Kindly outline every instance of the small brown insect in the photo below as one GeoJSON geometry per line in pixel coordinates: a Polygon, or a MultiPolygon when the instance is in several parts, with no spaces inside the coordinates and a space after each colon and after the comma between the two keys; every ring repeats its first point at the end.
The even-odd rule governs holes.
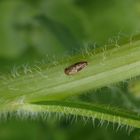
{"type": "Polygon", "coordinates": [[[66,75],[71,75],[75,74],[80,71],[88,65],[88,62],[84,61],[80,62],[78,62],[74,64],[69,66],[70,67],[65,68],[64,72],[65,72],[66,75]]]}

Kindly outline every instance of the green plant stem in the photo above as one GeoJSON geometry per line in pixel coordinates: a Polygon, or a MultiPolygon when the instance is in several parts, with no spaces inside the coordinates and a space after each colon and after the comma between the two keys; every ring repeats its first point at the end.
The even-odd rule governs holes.
{"type": "Polygon", "coordinates": [[[69,102],[69,103],[61,101],[51,101],[54,100],[59,100],[74,95],[81,94],[86,91],[99,88],[128,79],[130,79],[139,75],[140,75],[140,40],[134,40],[133,42],[125,43],[125,44],[108,49],[104,49],[103,51],[98,50],[88,51],[83,55],[72,56],[72,59],[66,59],[62,61],[57,63],[57,65],[48,65],[38,66],[31,68],[24,67],[24,73],[19,71],[16,68],[9,77],[7,76],[1,75],[0,86],[0,112],[23,112],[25,116],[27,112],[35,113],[52,112],[68,114],[79,115],[87,117],[93,117],[97,118],[101,120],[105,120],[120,124],[132,126],[140,128],[140,119],[137,113],[131,112],[127,112],[123,110],[119,110],[115,108],[104,106],[99,105],[81,104],[69,102]],[[88,62],[88,66],[78,73],[74,74],[76,75],[69,76],[64,73],[64,69],[68,66],[75,63],[84,60],[88,62]],[[41,102],[40,105],[34,102],[41,102]],[[45,105],[43,102],[45,100],[45,105]]]}
{"type": "MultiPolygon", "coordinates": [[[[83,56],[81,55],[74,57],[70,60],[59,63],[55,66],[47,66],[43,68],[24,75],[20,74],[17,77],[3,81],[2,79],[0,82],[0,95],[3,101],[11,101],[20,99],[24,99],[24,102],[30,102],[48,100],[53,100],[62,99],[73,95],[80,94],[83,92],[93,89],[99,88],[105,86],[140,75],[140,40],[136,40],[130,43],[130,42],[120,46],[98,52],[94,54],[94,52],[89,52],[83,56]],[[64,72],[64,68],[74,63],[82,60],[86,60],[89,63],[87,68],[84,69],[78,73],[72,76],[66,76],[64,72]]],[[[18,72],[15,73],[18,75],[18,72]]]]}
{"type": "Polygon", "coordinates": [[[124,125],[131,127],[135,127],[140,128],[140,116],[136,113],[122,109],[114,108],[110,106],[97,104],[86,104],[81,102],[81,103],[70,102],[58,101],[49,101],[45,102],[40,102],[32,104],[24,103],[26,104],[12,104],[12,105],[10,109],[8,105],[7,108],[8,109],[4,109],[3,114],[5,110],[10,110],[12,109],[13,112],[17,113],[18,117],[24,118],[28,117],[27,118],[32,114],[32,118],[37,117],[42,114],[45,115],[41,117],[45,118],[50,113],[60,113],[60,115],[69,115],[71,114],[75,116],[75,119],[77,116],[86,117],[88,118],[86,119],[92,119],[93,122],[95,118],[97,118],[102,121],[107,121],[115,123],[118,123],[118,128],[123,126],[124,125]]]}

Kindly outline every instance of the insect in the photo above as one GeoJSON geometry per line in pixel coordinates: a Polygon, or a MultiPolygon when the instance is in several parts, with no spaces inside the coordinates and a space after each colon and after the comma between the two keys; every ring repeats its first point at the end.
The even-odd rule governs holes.
{"type": "Polygon", "coordinates": [[[75,74],[80,71],[88,65],[88,62],[86,61],[80,61],[82,62],[78,62],[74,64],[69,66],[70,67],[65,68],[64,72],[65,72],[66,75],[71,75],[75,74]]]}

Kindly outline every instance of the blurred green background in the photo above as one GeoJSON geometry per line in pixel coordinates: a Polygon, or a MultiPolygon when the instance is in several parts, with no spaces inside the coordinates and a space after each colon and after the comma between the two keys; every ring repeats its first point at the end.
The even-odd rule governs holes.
{"type": "MultiPolygon", "coordinates": [[[[5,73],[15,66],[29,63],[32,64],[36,61],[40,61],[44,58],[48,57],[52,61],[53,58],[60,58],[65,55],[77,52],[86,46],[86,47],[95,46],[102,46],[106,44],[115,42],[126,37],[129,37],[140,33],[140,0],[61,0],[0,0],[0,72],[1,74],[5,73]]],[[[27,140],[69,140],[73,139],[90,140],[116,140],[127,139],[140,140],[140,131],[136,128],[129,136],[127,131],[123,128],[117,132],[112,125],[107,126],[98,126],[98,120],[96,120],[97,125],[93,126],[90,120],[83,126],[83,121],[78,121],[71,124],[71,120],[66,121],[64,117],[60,120],[54,119],[54,121],[43,121],[42,119],[25,121],[12,119],[0,122],[0,140],[16,140],[20,139],[27,140]]],[[[128,95],[122,94],[124,92],[129,94],[127,90],[128,85],[122,85],[118,87],[103,88],[91,95],[89,94],[69,100],[74,100],[78,99],[90,102],[96,102],[116,105],[118,106],[123,102],[122,107],[130,108],[130,107],[134,108],[129,101],[128,95]],[[107,92],[104,94],[99,94],[103,92],[107,92]]]]}
{"type": "Polygon", "coordinates": [[[139,33],[140,27],[140,4],[139,0],[109,0],[107,1],[101,0],[50,0],[1,0],[0,3],[0,64],[2,65],[1,69],[7,69],[7,66],[31,61],[42,58],[47,55],[58,57],[63,55],[72,53],[77,51],[89,44],[101,46],[106,44],[106,43],[118,40],[120,38],[132,35],[139,33]]]}

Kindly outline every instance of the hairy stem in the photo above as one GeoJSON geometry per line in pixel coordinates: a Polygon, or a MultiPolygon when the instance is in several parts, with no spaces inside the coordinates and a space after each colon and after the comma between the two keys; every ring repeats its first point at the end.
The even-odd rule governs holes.
{"type": "Polygon", "coordinates": [[[17,72],[15,72],[18,76],[14,78],[2,80],[0,82],[0,94],[2,101],[11,101],[21,99],[25,102],[30,102],[48,100],[53,100],[62,99],[72,95],[81,94],[81,93],[89,90],[98,88],[127,79],[140,75],[140,40],[134,40],[134,41],[115,47],[111,49],[105,49],[105,47],[103,51],[96,52],[92,51],[87,52],[85,55],[80,55],[74,57],[68,61],[63,61],[54,66],[47,66],[47,64],[42,68],[37,67],[36,71],[32,71],[29,69],[29,73],[23,75],[17,72]],[[69,76],[64,73],[64,68],[76,62],[82,61],[83,60],[88,61],[88,66],[84,69],[78,73],[72,76],[69,76]]]}
{"type": "Polygon", "coordinates": [[[118,123],[118,127],[117,129],[122,127],[122,125],[125,125],[131,127],[135,127],[140,128],[140,116],[136,113],[122,109],[114,108],[110,106],[106,105],[94,104],[86,104],[81,102],[81,103],[68,102],[60,101],[49,101],[45,102],[37,102],[33,104],[29,104],[27,103],[18,105],[14,104],[11,105],[11,109],[7,104],[7,109],[1,110],[1,113],[6,113],[5,110],[14,111],[17,117],[25,118],[30,116],[33,118],[39,116],[41,116],[41,114],[45,115],[41,117],[45,118],[47,115],[51,115],[48,113],[60,113],[60,115],[69,115],[71,114],[75,116],[75,119],[78,117],[76,116],[87,117],[87,119],[90,119],[91,118],[94,124],[94,119],[97,118],[102,121],[107,121],[115,123],[118,123]]]}

